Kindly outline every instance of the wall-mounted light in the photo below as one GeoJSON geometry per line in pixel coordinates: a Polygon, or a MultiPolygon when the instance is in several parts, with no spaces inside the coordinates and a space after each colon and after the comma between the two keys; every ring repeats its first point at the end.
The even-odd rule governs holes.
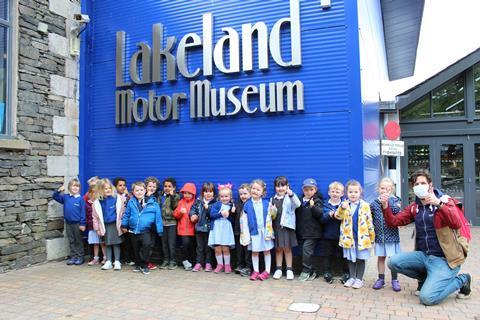
{"type": "Polygon", "coordinates": [[[321,0],[320,3],[320,7],[323,9],[327,9],[331,8],[331,0],[321,0]]]}
{"type": "Polygon", "coordinates": [[[88,15],[84,14],[74,14],[74,19],[78,24],[78,25],[70,28],[69,36],[70,40],[70,55],[75,56],[79,56],[80,52],[80,34],[85,30],[87,25],[90,21],[90,19],[88,15]]]}

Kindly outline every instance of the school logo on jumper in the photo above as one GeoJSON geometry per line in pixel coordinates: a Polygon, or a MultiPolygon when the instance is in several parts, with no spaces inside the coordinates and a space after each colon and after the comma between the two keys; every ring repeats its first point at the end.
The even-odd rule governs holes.
{"type": "Polygon", "coordinates": [[[277,65],[284,68],[300,67],[302,63],[301,48],[300,11],[299,0],[290,0],[290,16],[278,20],[269,31],[265,22],[248,23],[241,25],[241,32],[229,27],[222,27],[223,36],[215,43],[213,42],[214,18],[212,13],[205,13],[202,17],[202,38],[196,33],[187,33],[178,42],[175,36],[165,37],[163,23],[154,24],[152,28],[152,47],[144,42],[137,43],[137,50],[131,57],[127,65],[125,52],[126,34],[123,30],[116,33],[116,89],[115,96],[116,124],[120,125],[145,122],[149,120],[154,122],[179,119],[181,107],[186,107],[189,100],[190,118],[201,118],[233,116],[242,112],[249,114],[259,112],[270,113],[298,111],[304,111],[304,89],[302,81],[296,80],[253,84],[242,87],[238,86],[215,88],[211,80],[215,69],[225,74],[236,74],[254,72],[253,59],[253,43],[256,32],[258,70],[268,70],[270,56],[277,65]],[[178,92],[171,94],[159,94],[152,90],[148,90],[148,97],[137,97],[133,89],[137,85],[151,84],[177,80],[178,73],[190,81],[190,93],[178,92]],[[202,68],[189,69],[188,60],[189,52],[192,48],[202,52],[202,68]],[[289,26],[291,51],[289,62],[282,56],[281,37],[289,26]],[[251,105],[253,98],[258,105],[251,105]],[[195,79],[202,76],[207,79],[195,79]]]}

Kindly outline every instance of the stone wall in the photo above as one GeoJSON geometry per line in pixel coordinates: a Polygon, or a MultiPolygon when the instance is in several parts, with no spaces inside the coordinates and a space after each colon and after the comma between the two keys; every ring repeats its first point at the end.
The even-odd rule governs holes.
{"type": "Polygon", "coordinates": [[[3,141],[0,147],[0,272],[41,262],[47,259],[56,259],[64,257],[68,254],[63,236],[63,222],[61,206],[52,201],[52,192],[72,177],[78,175],[78,58],[69,55],[69,30],[75,23],[72,19],[74,13],[80,13],[80,1],[58,0],[18,0],[18,6],[13,10],[18,13],[16,26],[18,34],[16,48],[17,69],[12,78],[16,81],[16,131],[11,141],[3,141]],[[20,148],[15,141],[22,141],[20,148]]]}

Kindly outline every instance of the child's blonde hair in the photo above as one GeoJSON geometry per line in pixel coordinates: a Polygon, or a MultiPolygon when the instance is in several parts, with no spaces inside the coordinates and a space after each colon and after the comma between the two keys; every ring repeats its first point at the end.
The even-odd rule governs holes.
{"type": "Polygon", "coordinates": [[[111,181],[107,178],[99,179],[96,185],[96,191],[95,195],[96,199],[103,200],[104,198],[104,190],[105,186],[109,185],[112,190],[112,195],[116,195],[116,191],[111,181]]]}
{"type": "Polygon", "coordinates": [[[391,195],[394,192],[395,184],[393,180],[389,177],[384,177],[379,181],[377,189],[379,189],[381,185],[382,184],[386,183],[390,184],[392,188],[391,191],[391,195]]]}
{"type": "Polygon", "coordinates": [[[345,189],[344,185],[341,183],[337,181],[333,181],[333,182],[329,184],[329,190],[334,189],[336,189],[344,191],[345,189]]]}
{"type": "Polygon", "coordinates": [[[135,187],[140,186],[144,188],[145,190],[146,188],[146,186],[144,182],[142,181],[137,181],[133,183],[131,187],[131,191],[133,192],[135,187]]]}
{"type": "Polygon", "coordinates": [[[232,200],[233,196],[233,195],[231,187],[223,186],[218,186],[218,199],[220,199],[220,194],[223,192],[228,192],[229,195],[232,200]]]}
{"type": "Polygon", "coordinates": [[[262,197],[266,195],[266,184],[263,180],[259,179],[254,179],[250,184],[250,190],[253,185],[253,184],[257,184],[261,186],[263,190],[262,195],[262,197]]]}
{"type": "Polygon", "coordinates": [[[73,178],[68,182],[68,186],[67,188],[70,193],[72,193],[71,189],[73,185],[78,185],[79,189],[81,186],[81,184],[78,178],[73,178]]]}
{"type": "Polygon", "coordinates": [[[350,180],[346,183],[345,190],[348,192],[349,187],[354,186],[356,186],[360,188],[360,193],[363,194],[363,188],[359,181],[353,179],[351,180],[350,180]]]}
{"type": "Polygon", "coordinates": [[[94,176],[92,177],[87,180],[87,183],[90,187],[90,185],[94,185],[98,182],[99,178],[98,176],[94,176]]]}
{"type": "Polygon", "coordinates": [[[238,190],[242,189],[246,189],[247,190],[250,192],[251,187],[250,184],[246,183],[242,183],[244,184],[241,184],[239,188],[238,189],[238,190]]]}

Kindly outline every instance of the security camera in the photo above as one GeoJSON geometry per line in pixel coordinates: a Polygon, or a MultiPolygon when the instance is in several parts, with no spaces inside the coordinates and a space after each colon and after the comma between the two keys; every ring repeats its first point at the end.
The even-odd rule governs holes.
{"type": "Polygon", "coordinates": [[[90,17],[86,14],[74,14],[74,20],[80,23],[84,23],[86,24],[90,22],[90,17]]]}

